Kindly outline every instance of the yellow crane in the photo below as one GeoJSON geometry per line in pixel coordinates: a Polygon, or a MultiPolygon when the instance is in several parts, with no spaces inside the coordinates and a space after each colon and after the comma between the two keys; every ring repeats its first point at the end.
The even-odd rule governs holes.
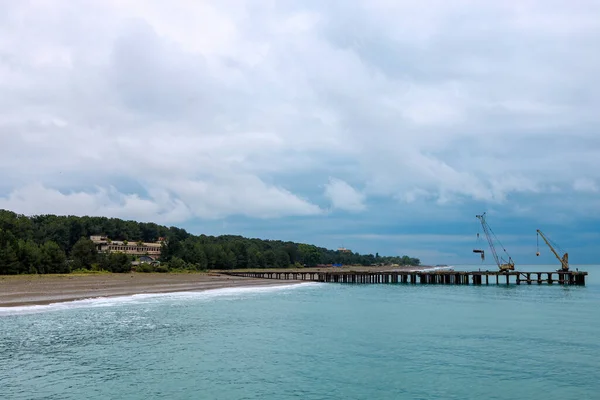
{"type": "MultiPolygon", "coordinates": [[[[540,235],[552,252],[559,261],[561,263],[562,271],[569,271],[568,254],[566,251],[563,255],[562,258],[552,245],[549,239],[544,235],[542,231],[538,229],[537,232],[538,239],[537,240],[537,251],[536,256],[540,256],[539,247],[539,237],[540,235]]],[[[557,244],[556,247],[560,247],[557,244]]]]}
{"type": "MultiPolygon", "coordinates": [[[[506,250],[502,245],[487,223],[485,216],[485,212],[480,215],[476,215],[476,218],[480,220],[480,221],[494,259],[500,271],[505,271],[514,270],[514,262],[511,257],[506,250]],[[508,260],[504,260],[502,256],[498,256],[496,249],[493,242],[492,235],[493,235],[501,246],[504,253],[506,253],[508,260]]],[[[475,253],[480,253],[483,261],[485,257],[484,254],[484,250],[476,249],[472,251],[475,253]]],[[[476,236],[479,237],[479,234],[476,236]]]]}

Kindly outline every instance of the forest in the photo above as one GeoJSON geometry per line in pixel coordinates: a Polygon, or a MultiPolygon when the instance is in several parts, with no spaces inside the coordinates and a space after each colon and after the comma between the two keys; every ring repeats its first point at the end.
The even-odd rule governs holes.
{"type": "Polygon", "coordinates": [[[234,235],[208,236],[191,234],[180,228],[106,217],[41,215],[25,216],[6,210],[0,210],[0,275],[66,273],[78,271],[130,272],[135,257],[121,253],[99,254],[89,236],[102,235],[114,240],[154,242],[160,237],[165,238],[161,249],[160,266],[142,265],[135,269],[140,272],[252,268],[278,268],[310,266],[337,263],[348,265],[392,264],[419,265],[420,259],[406,256],[384,256],[332,250],[308,244],[251,238],[234,235]]]}

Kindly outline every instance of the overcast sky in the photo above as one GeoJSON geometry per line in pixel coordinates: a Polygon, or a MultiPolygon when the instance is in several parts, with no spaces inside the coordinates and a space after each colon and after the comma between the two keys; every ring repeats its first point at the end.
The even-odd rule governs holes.
{"type": "Polygon", "coordinates": [[[241,234],[245,236],[299,241],[334,248],[344,246],[360,252],[415,256],[428,263],[479,262],[472,252],[480,226],[475,215],[487,210],[489,223],[516,263],[556,262],[546,247],[536,259],[536,228],[540,228],[570,254],[571,263],[598,263],[600,231],[600,2],[592,0],[561,1],[371,0],[367,1],[259,0],[180,1],[120,0],[54,1],[0,0],[0,207],[29,215],[44,213],[109,216],[181,226],[196,234],[241,234]]]}

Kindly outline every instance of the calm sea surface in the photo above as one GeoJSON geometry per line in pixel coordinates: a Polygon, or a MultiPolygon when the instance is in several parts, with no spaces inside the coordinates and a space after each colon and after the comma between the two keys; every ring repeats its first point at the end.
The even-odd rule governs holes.
{"type": "MultiPolygon", "coordinates": [[[[309,284],[285,288],[241,289],[83,301],[57,305],[0,309],[0,398],[5,399],[331,399],[600,399],[600,266],[580,266],[590,272],[587,287],[541,286],[445,286],[309,284]]],[[[520,268],[530,270],[557,269],[553,266],[520,268]]]]}

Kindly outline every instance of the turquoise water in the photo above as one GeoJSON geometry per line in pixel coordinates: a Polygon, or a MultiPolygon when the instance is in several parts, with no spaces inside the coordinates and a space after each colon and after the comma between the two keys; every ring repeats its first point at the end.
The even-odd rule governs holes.
{"type": "Polygon", "coordinates": [[[543,286],[457,286],[309,284],[283,288],[231,289],[200,293],[187,293],[94,300],[46,306],[0,309],[0,397],[6,399],[346,399],[591,399],[600,397],[600,267],[583,267],[591,273],[586,287],[543,286]]]}

